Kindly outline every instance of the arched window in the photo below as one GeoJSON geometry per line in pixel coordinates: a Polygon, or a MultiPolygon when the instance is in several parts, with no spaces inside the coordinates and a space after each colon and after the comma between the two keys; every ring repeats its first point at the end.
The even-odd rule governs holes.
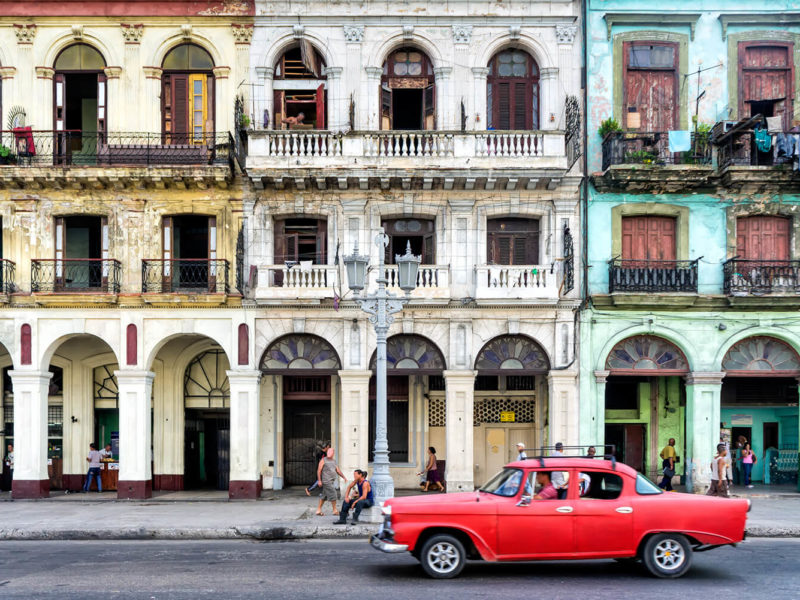
{"type": "Polygon", "coordinates": [[[645,335],[637,335],[618,342],[611,351],[606,360],[606,369],[614,375],[681,375],[689,372],[689,366],[684,354],[676,345],[669,341],[660,337],[645,335]]]}
{"type": "Polygon", "coordinates": [[[488,128],[500,130],[521,130],[540,129],[539,87],[539,69],[535,61],[527,52],[517,49],[507,49],[496,54],[489,63],[489,72],[487,82],[487,106],[488,128]]]}
{"type": "Polygon", "coordinates": [[[405,47],[393,52],[384,63],[381,84],[381,130],[435,130],[435,80],[431,60],[417,48],[405,47]]]}
{"type": "MultiPolygon", "coordinates": [[[[107,63],[98,50],[86,44],[73,44],[61,51],[54,62],[54,128],[59,131],[68,130],[104,133],[106,129],[107,117],[107,97],[105,68],[107,63]]],[[[84,134],[81,153],[96,153],[97,143],[84,134]]],[[[70,148],[74,151],[78,148],[70,148]]]]}
{"type": "Polygon", "coordinates": [[[199,46],[187,43],[174,47],[165,57],[162,64],[162,127],[166,143],[187,143],[202,144],[214,133],[215,127],[213,59],[208,52],[199,46]]]}
{"type": "Polygon", "coordinates": [[[274,129],[326,129],[326,76],[324,75],[325,63],[322,57],[307,40],[302,40],[299,46],[287,50],[278,60],[274,66],[275,72],[273,84],[275,120],[274,129]]]}

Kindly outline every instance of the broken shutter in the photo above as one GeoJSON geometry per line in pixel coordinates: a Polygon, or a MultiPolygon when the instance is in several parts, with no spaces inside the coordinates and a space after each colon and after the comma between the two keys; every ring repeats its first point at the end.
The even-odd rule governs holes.
{"type": "Polygon", "coordinates": [[[777,261],[789,260],[790,221],[788,218],[773,216],[754,216],[737,218],[737,255],[743,259],[777,261]]]}
{"type": "Polygon", "coordinates": [[[646,216],[622,217],[622,259],[637,261],[676,261],[676,219],[672,217],[646,216]]]}
{"type": "Polygon", "coordinates": [[[316,129],[322,130],[326,129],[325,114],[325,88],[323,83],[317,88],[316,95],[316,129]]]}
{"type": "Polygon", "coordinates": [[[172,109],[171,114],[171,130],[173,133],[173,143],[185,143],[188,141],[189,125],[188,120],[189,88],[188,75],[182,74],[171,74],[172,97],[171,102],[172,109]]]}
{"type": "Polygon", "coordinates": [[[425,130],[433,130],[436,128],[435,117],[435,88],[433,83],[424,89],[424,115],[423,126],[425,130]]]}
{"type": "Polygon", "coordinates": [[[677,72],[678,44],[643,42],[626,42],[623,47],[624,63],[624,95],[623,126],[636,128],[636,121],[628,122],[628,115],[638,113],[639,127],[642,131],[663,132],[676,129],[678,122],[678,81],[677,72]]]}
{"type": "Polygon", "coordinates": [[[327,246],[326,242],[327,238],[327,221],[323,220],[319,220],[317,225],[316,246],[316,264],[326,264],[326,254],[327,246]]]}
{"type": "Polygon", "coordinates": [[[98,74],[97,119],[97,142],[98,146],[104,142],[107,122],[107,109],[106,105],[107,99],[107,78],[105,74],[98,74]]]}
{"type": "Polygon", "coordinates": [[[740,117],[751,116],[755,114],[751,106],[751,102],[765,102],[784,103],[783,107],[775,106],[773,116],[783,116],[785,129],[788,130],[791,126],[793,102],[793,88],[791,68],[791,58],[793,54],[793,44],[776,42],[761,43],[739,42],[739,56],[740,82],[741,87],[739,101],[740,117]],[[780,108],[784,108],[782,114],[778,113],[780,108]]]}
{"type": "Polygon", "coordinates": [[[283,129],[283,125],[282,120],[285,116],[285,91],[274,90],[273,97],[274,104],[273,108],[274,120],[274,129],[283,129]]]}
{"type": "Polygon", "coordinates": [[[217,265],[216,261],[217,257],[217,234],[216,217],[208,217],[208,282],[209,292],[213,294],[216,290],[217,270],[217,265]]]}
{"type": "Polygon", "coordinates": [[[64,265],[66,242],[66,236],[65,219],[62,217],[55,217],[55,272],[55,284],[57,288],[64,285],[64,265]]]}
{"type": "Polygon", "coordinates": [[[392,93],[387,83],[382,83],[380,90],[381,116],[380,129],[385,130],[390,130],[393,128],[392,117],[392,93]]]}
{"type": "Polygon", "coordinates": [[[172,271],[173,247],[173,217],[162,217],[162,270],[163,290],[167,292],[171,291],[172,271]]]}

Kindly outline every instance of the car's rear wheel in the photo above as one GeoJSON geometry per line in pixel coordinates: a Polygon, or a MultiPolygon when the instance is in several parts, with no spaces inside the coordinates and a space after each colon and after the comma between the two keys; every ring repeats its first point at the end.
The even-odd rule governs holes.
{"type": "Polygon", "coordinates": [[[432,578],[451,578],[457,576],[464,567],[466,560],[466,553],[463,545],[456,537],[446,534],[439,534],[431,537],[423,544],[419,559],[424,571],[432,578]]]}
{"type": "Polygon", "coordinates": [[[687,539],[682,534],[665,533],[652,536],[646,542],[642,552],[642,559],[648,570],[655,576],[663,578],[676,578],[682,576],[691,567],[692,550],[687,539]]]}

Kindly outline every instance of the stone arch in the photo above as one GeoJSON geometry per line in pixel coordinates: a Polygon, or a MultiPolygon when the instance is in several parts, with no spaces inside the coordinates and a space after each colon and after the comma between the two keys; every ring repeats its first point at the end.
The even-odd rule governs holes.
{"type": "Polygon", "coordinates": [[[518,39],[512,39],[508,33],[498,35],[489,39],[474,55],[476,60],[472,67],[486,68],[493,57],[498,53],[508,48],[520,49],[528,52],[536,62],[540,70],[555,67],[557,63],[548,51],[546,46],[537,39],[522,30],[518,39]]]}
{"type": "Polygon", "coordinates": [[[61,35],[51,42],[45,52],[44,61],[35,64],[42,64],[50,67],[54,66],[56,58],[63,50],[72,45],[79,44],[84,44],[92,47],[98,51],[104,59],[107,66],[112,66],[123,65],[123,61],[121,57],[117,55],[113,48],[105,43],[102,38],[95,34],[90,30],[84,30],[83,35],[79,38],[75,38],[71,31],[61,35]]]}
{"type": "Polygon", "coordinates": [[[756,335],[746,337],[736,342],[729,347],[722,359],[721,368],[729,376],[778,376],[795,377],[800,376],[800,356],[795,348],[790,343],[771,335],[756,335]]]}
{"type": "Polygon", "coordinates": [[[487,341],[476,355],[475,368],[480,374],[488,374],[493,375],[506,374],[510,371],[523,371],[527,373],[543,374],[550,371],[550,360],[542,345],[533,338],[523,334],[506,334],[494,337],[487,341]]]}
{"type": "Polygon", "coordinates": [[[800,337],[780,327],[765,328],[756,326],[744,329],[730,336],[720,345],[714,358],[713,367],[722,370],[722,363],[725,356],[736,344],[748,338],[755,337],[771,337],[786,343],[797,351],[800,351],[800,337]]]}
{"type": "MultiPolygon", "coordinates": [[[[281,36],[271,44],[267,52],[264,56],[263,67],[274,68],[276,63],[284,53],[298,46],[300,40],[294,37],[294,33],[288,33],[281,36]]],[[[307,31],[303,33],[303,38],[308,40],[323,59],[325,63],[325,67],[329,67],[333,65],[334,55],[326,41],[314,32],[307,31]]]]}
{"type": "Polygon", "coordinates": [[[392,52],[403,47],[415,47],[425,53],[430,60],[434,70],[440,67],[445,66],[443,56],[436,43],[426,35],[415,30],[412,39],[405,39],[402,33],[398,33],[382,40],[379,45],[373,46],[367,55],[373,58],[373,62],[369,66],[381,68],[388,59],[392,52]]]}
{"type": "Polygon", "coordinates": [[[305,333],[297,333],[282,336],[274,340],[265,350],[259,363],[259,369],[263,372],[269,374],[313,374],[317,375],[336,374],[342,367],[341,359],[331,343],[319,336],[305,333]]]}
{"type": "Polygon", "coordinates": [[[689,371],[695,370],[696,366],[694,347],[689,340],[679,333],[672,329],[664,327],[655,327],[651,330],[648,326],[634,326],[621,330],[611,337],[602,348],[594,360],[594,369],[601,371],[606,370],[606,360],[613,348],[622,340],[639,335],[650,335],[665,339],[675,345],[682,352],[688,363],[689,371]]]}
{"type": "MultiPolygon", "coordinates": [[[[47,345],[44,351],[39,358],[38,365],[41,369],[45,369],[51,362],[56,351],[65,343],[72,339],[83,337],[93,339],[101,342],[103,351],[101,354],[109,354],[113,355],[117,364],[120,364],[120,358],[118,340],[110,340],[92,332],[80,331],[82,332],[72,332],[59,335],[48,343],[45,339],[44,341],[47,345]],[[107,347],[110,351],[110,353],[105,350],[107,347]]],[[[43,338],[45,336],[40,333],[43,338]]]]}
{"type": "Polygon", "coordinates": [[[615,375],[682,375],[690,372],[689,363],[683,351],[671,341],[658,335],[641,334],[627,337],[617,342],[606,356],[604,369],[615,375]]]}
{"type": "MultiPolygon", "coordinates": [[[[443,352],[433,341],[420,335],[412,334],[399,334],[387,338],[387,372],[392,375],[433,374],[439,374],[447,368],[443,352]]],[[[373,350],[369,364],[369,370],[374,371],[376,367],[377,350],[373,350]]]]}
{"type": "MultiPolygon", "coordinates": [[[[205,341],[209,341],[217,345],[223,349],[230,362],[230,357],[234,355],[230,349],[230,339],[223,339],[223,337],[230,338],[232,334],[229,326],[225,331],[224,337],[218,334],[222,332],[206,332],[202,333],[188,332],[176,332],[166,335],[159,339],[150,347],[144,349],[146,358],[144,364],[144,368],[148,370],[152,370],[152,366],[159,353],[164,346],[171,341],[182,337],[193,338],[196,342],[205,341]]],[[[147,344],[147,324],[145,321],[145,331],[142,331],[142,338],[147,344]]],[[[191,343],[188,347],[193,347],[196,343],[191,343]]],[[[177,323],[177,328],[180,328],[180,323],[177,323]]]]}
{"type": "Polygon", "coordinates": [[[160,68],[167,54],[177,46],[188,43],[197,45],[207,51],[211,56],[215,67],[224,66],[225,62],[221,53],[214,42],[209,38],[192,30],[192,34],[187,37],[181,33],[177,33],[163,39],[150,56],[150,61],[143,64],[160,68]]]}

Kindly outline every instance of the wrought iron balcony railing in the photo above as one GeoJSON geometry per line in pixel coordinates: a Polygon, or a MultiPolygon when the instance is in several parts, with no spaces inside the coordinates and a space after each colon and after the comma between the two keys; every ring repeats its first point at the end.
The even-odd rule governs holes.
{"type": "Polygon", "coordinates": [[[15,264],[13,261],[5,259],[0,259],[0,293],[5,294],[9,294],[15,291],[15,264]]]}
{"type": "Polygon", "coordinates": [[[735,257],[723,262],[723,290],[725,294],[738,296],[776,294],[800,295],[800,261],[794,260],[775,261],[742,259],[735,257]]]}
{"type": "Polygon", "coordinates": [[[700,259],[688,261],[666,261],[632,260],[616,258],[609,261],[609,292],[639,292],[650,293],[697,292],[698,287],[697,266],[700,259]]]}
{"type": "Polygon", "coordinates": [[[71,293],[84,292],[117,294],[120,290],[121,270],[121,265],[119,261],[112,259],[32,259],[31,264],[31,292],[71,293]]]}
{"type": "Polygon", "coordinates": [[[76,166],[140,166],[231,165],[234,150],[231,136],[228,132],[201,135],[130,132],[109,133],[74,130],[55,131],[18,128],[11,131],[0,131],[0,165],[14,165],[19,167],[76,166]]]}
{"type": "Polygon", "coordinates": [[[689,151],[675,152],[670,151],[669,138],[669,132],[615,132],[607,134],[602,143],[603,171],[614,165],[640,164],[649,165],[672,165],[676,164],[691,165],[703,165],[711,163],[712,149],[708,134],[704,133],[691,133],[691,147],[689,151]]]}
{"type": "Polygon", "coordinates": [[[227,260],[219,259],[147,259],[142,261],[142,293],[197,293],[220,294],[229,292],[229,264],[227,260]]]}

